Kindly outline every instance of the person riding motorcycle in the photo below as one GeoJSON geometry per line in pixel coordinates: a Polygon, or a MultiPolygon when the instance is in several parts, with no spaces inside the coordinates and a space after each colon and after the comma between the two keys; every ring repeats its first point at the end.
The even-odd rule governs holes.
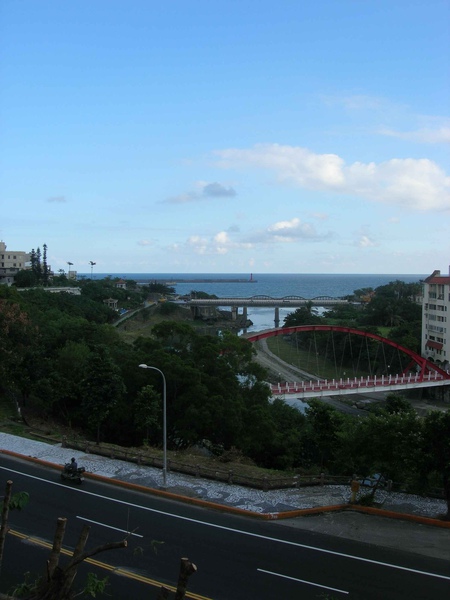
{"type": "Polygon", "coordinates": [[[73,457],[70,462],[65,464],[63,469],[61,473],[61,479],[65,481],[69,481],[81,484],[84,480],[83,474],[85,473],[85,467],[78,467],[78,465],[75,458],[73,457]]]}

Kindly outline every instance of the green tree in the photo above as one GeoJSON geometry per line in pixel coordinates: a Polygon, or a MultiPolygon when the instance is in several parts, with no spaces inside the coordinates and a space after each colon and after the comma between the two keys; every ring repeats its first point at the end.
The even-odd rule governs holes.
{"type": "Polygon", "coordinates": [[[387,395],[385,402],[384,410],[391,414],[396,414],[404,412],[415,414],[414,409],[411,404],[407,399],[400,395],[395,393],[391,393],[387,395]]]}
{"type": "Polygon", "coordinates": [[[125,392],[125,386],[119,369],[111,359],[108,352],[105,348],[96,348],[91,356],[86,370],[86,374],[81,383],[82,401],[82,410],[90,430],[95,433],[97,443],[100,442],[101,427],[105,422],[114,406],[121,400],[125,392]]]}
{"type": "Polygon", "coordinates": [[[362,311],[360,307],[353,304],[346,304],[344,305],[338,305],[334,307],[330,310],[327,310],[324,316],[327,322],[331,322],[336,323],[341,325],[345,325],[349,326],[354,324],[360,317],[362,311]]]}
{"type": "Polygon", "coordinates": [[[391,329],[388,335],[389,339],[419,354],[421,350],[421,333],[422,325],[421,320],[414,320],[416,321],[407,320],[400,325],[391,329]]]}
{"type": "Polygon", "coordinates": [[[14,277],[14,286],[21,288],[28,287],[32,287],[36,285],[37,281],[36,274],[31,270],[20,270],[14,277]]]}
{"type": "Polygon", "coordinates": [[[412,483],[415,479],[417,464],[420,455],[421,423],[415,412],[402,403],[397,399],[392,398],[388,406],[375,414],[371,414],[363,419],[347,421],[340,433],[341,443],[339,450],[340,455],[337,460],[340,470],[344,467],[351,473],[355,472],[365,476],[381,473],[387,478],[406,486],[412,483]]]}
{"type": "Polygon", "coordinates": [[[447,513],[445,516],[446,520],[450,520],[450,412],[432,411],[426,415],[423,421],[423,431],[421,459],[420,465],[423,474],[429,478],[431,474],[436,473],[440,478],[442,483],[447,504],[447,513]]]}
{"type": "Polygon", "coordinates": [[[331,406],[319,401],[312,399],[306,411],[306,422],[308,427],[308,431],[306,439],[308,447],[308,453],[312,462],[318,465],[322,468],[330,468],[334,461],[340,442],[339,433],[343,424],[345,417],[331,406]]]}
{"type": "Polygon", "coordinates": [[[32,269],[34,272],[39,283],[42,281],[42,256],[40,248],[38,247],[35,254],[35,258],[34,265],[32,262],[32,269]]]}
{"type": "Polygon", "coordinates": [[[284,322],[284,326],[288,327],[306,325],[317,325],[322,323],[323,319],[317,314],[317,309],[313,308],[313,304],[310,300],[305,306],[297,309],[292,313],[290,313],[285,317],[284,322]]]}
{"type": "Polygon", "coordinates": [[[16,291],[7,288],[7,286],[0,286],[8,289],[0,289],[0,390],[5,391],[9,388],[22,390],[24,368],[26,368],[26,355],[37,342],[38,332],[25,311],[16,291]]]}
{"type": "Polygon", "coordinates": [[[44,242],[43,248],[42,263],[42,282],[46,287],[49,283],[49,279],[50,271],[47,261],[47,246],[44,242]]]}
{"type": "Polygon", "coordinates": [[[161,439],[162,411],[162,399],[159,393],[150,384],[141,389],[137,395],[133,406],[134,416],[134,422],[137,429],[145,432],[145,439],[146,443],[158,443],[161,439]]]}
{"type": "Polygon", "coordinates": [[[420,283],[407,284],[401,281],[395,281],[383,286],[376,288],[375,293],[366,307],[364,312],[364,316],[362,322],[372,325],[382,325],[392,327],[397,326],[405,322],[421,321],[421,306],[416,301],[417,296],[420,289],[420,283]]]}

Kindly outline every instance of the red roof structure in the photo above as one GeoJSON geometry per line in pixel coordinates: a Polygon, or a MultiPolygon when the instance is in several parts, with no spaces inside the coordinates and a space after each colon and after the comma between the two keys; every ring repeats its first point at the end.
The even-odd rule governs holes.
{"type": "Polygon", "coordinates": [[[440,270],[435,270],[430,276],[425,279],[425,283],[432,284],[450,285],[450,275],[441,275],[440,270]]]}

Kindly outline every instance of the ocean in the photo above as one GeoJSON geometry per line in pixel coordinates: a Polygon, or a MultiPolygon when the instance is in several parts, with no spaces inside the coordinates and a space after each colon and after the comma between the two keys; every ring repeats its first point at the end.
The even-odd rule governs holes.
{"type": "MultiPolygon", "coordinates": [[[[93,278],[100,279],[108,276],[134,280],[158,281],[171,282],[184,279],[183,283],[171,284],[179,295],[185,295],[193,291],[201,291],[221,297],[230,297],[234,298],[266,295],[275,298],[280,298],[293,295],[309,299],[321,296],[340,297],[352,294],[355,290],[363,288],[376,288],[394,281],[399,280],[409,283],[419,282],[430,274],[417,274],[302,274],[259,274],[255,273],[246,275],[229,273],[214,274],[146,273],[134,273],[108,274],[94,273],[93,278]],[[198,279],[203,282],[186,281],[198,279]],[[204,280],[216,280],[210,282],[204,280]]],[[[274,308],[248,308],[248,318],[254,323],[247,331],[258,331],[274,327],[274,308]]],[[[284,317],[295,309],[280,309],[280,321],[282,325],[284,317]]],[[[90,277],[90,274],[78,274],[78,277],[90,277]]]]}

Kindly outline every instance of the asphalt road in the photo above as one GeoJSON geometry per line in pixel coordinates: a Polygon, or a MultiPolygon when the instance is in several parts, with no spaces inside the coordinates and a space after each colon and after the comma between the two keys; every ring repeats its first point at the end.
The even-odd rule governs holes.
{"type": "MultiPolygon", "coordinates": [[[[0,470],[2,480],[13,479],[15,491],[26,490],[31,494],[30,503],[23,512],[10,512],[10,526],[15,532],[51,543],[57,517],[63,516],[68,519],[64,546],[72,550],[84,522],[92,525],[88,547],[123,538],[131,531],[128,549],[110,551],[95,557],[103,564],[98,567],[98,577],[109,576],[111,584],[109,591],[112,598],[156,598],[158,585],[176,583],[180,558],[186,556],[196,563],[199,572],[190,579],[188,597],[219,600],[344,598],[388,600],[402,598],[414,599],[447,598],[450,592],[450,563],[445,561],[315,533],[288,526],[280,527],[276,521],[263,522],[196,507],[90,480],[80,487],[62,484],[56,471],[2,455],[0,470]]],[[[5,592],[14,578],[22,579],[25,571],[43,572],[48,549],[10,535],[6,542],[4,566],[0,589],[5,592]]],[[[84,571],[95,569],[89,565],[84,571]]]]}

